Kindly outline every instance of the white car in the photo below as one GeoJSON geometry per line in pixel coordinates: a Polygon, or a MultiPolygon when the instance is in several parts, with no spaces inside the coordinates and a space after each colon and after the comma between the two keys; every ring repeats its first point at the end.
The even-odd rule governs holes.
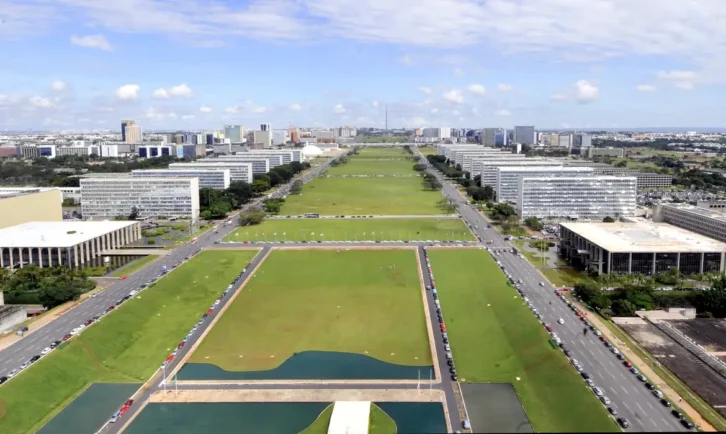
{"type": "Polygon", "coordinates": [[[612,349],[611,347],[611,351],[613,354],[617,354],[616,355],[620,353],[618,349],[613,347],[612,349]]]}
{"type": "Polygon", "coordinates": [[[214,303],[214,306],[216,306],[220,304],[220,300],[216,300],[214,303]]]}
{"type": "Polygon", "coordinates": [[[598,330],[596,330],[595,333],[595,335],[599,337],[600,336],[602,336],[602,333],[598,330]]]}
{"type": "Polygon", "coordinates": [[[564,320],[561,318],[559,318],[558,321],[558,323],[562,325],[563,323],[564,325],[564,320]]]}
{"type": "Polygon", "coordinates": [[[134,296],[138,293],[138,290],[132,290],[129,294],[129,296],[133,297],[134,296]]]}
{"type": "Polygon", "coordinates": [[[52,349],[49,347],[44,348],[41,352],[41,355],[45,355],[49,353],[52,349]]]}
{"type": "Polygon", "coordinates": [[[544,287],[544,283],[543,282],[539,282],[539,286],[544,287]]]}
{"type": "Polygon", "coordinates": [[[7,376],[9,378],[11,378],[15,376],[19,371],[18,369],[14,369],[8,373],[7,376]]]}
{"type": "Polygon", "coordinates": [[[604,393],[601,388],[597,387],[593,387],[593,392],[599,397],[604,396],[604,393]]]}

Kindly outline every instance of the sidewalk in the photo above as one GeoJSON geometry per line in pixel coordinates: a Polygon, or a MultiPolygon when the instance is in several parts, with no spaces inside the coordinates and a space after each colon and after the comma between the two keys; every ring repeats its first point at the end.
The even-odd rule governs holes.
{"type": "Polygon", "coordinates": [[[587,320],[593,324],[603,335],[609,341],[622,352],[621,353],[644,375],[656,386],[661,390],[666,397],[693,421],[693,423],[703,431],[712,432],[718,431],[707,421],[685,400],[684,400],[657,374],[653,370],[649,365],[630,349],[630,347],[618,337],[605,325],[600,317],[592,313],[578,301],[571,297],[570,300],[582,311],[587,313],[587,320]]]}

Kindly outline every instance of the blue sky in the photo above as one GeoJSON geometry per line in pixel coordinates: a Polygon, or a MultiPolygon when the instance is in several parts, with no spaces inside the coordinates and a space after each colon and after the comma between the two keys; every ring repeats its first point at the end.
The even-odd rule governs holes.
{"type": "Polygon", "coordinates": [[[0,129],[117,129],[121,119],[135,119],[147,129],[175,128],[202,129],[237,123],[253,128],[264,121],[278,128],[289,126],[383,126],[386,104],[391,127],[451,126],[476,128],[530,123],[542,128],[723,126],[726,103],[726,10],[723,0],[424,0],[270,0],[266,1],[150,0],[5,0],[0,6],[0,129]]]}

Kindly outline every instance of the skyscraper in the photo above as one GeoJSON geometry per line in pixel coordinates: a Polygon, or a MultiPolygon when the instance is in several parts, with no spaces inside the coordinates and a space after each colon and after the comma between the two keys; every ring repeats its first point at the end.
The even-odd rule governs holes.
{"type": "Polygon", "coordinates": [[[230,142],[235,143],[241,143],[244,136],[245,136],[244,131],[244,127],[240,125],[225,125],[224,130],[224,137],[230,139],[230,142]]]}
{"type": "Polygon", "coordinates": [[[497,128],[484,128],[482,132],[482,142],[483,146],[490,147],[494,147],[496,144],[496,134],[498,130],[497,128]]]}
{"type": "Polygon", "coordinates": [[[528,146],[533,146],[534,142],[535,131],[534,126],[514,126],[514,141],[523,145],[528,146]]]}
{"type": "Polygon", "coordinates": [[[128,126],[135,125],[135,121],[133,120],[122,120],[121,125],[121,135],[122,141],[126,142],[126,130],[128,126]]]}
{"type": "Polygon", "coordinates": [[[142,128],[138,125],[133,124],[125,126],[125,143],[142,143],[143,139],[142,128]]]}
{"type": "Polygon", "coordinates": [[[261,124],[261,131],[267,131],[271,132],[272,130],[271,125],[269,124],[261,124]]]}

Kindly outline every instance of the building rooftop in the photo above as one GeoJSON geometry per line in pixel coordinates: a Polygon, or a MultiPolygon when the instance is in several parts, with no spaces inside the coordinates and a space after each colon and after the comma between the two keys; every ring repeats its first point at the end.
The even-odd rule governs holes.
{"type": "Polygon", "coordinates": [[[70,247],[119,229],[134,225],[135,221],[59,221],[57,222],[30,222],[15,226],[0,229],[0,247],[70,247]]]}
{"type": "Polygon", "coordinates": [[[571,231],[610,252],[629,253],[627,252],[641,253],[712,252],[726,252],[726,244],[704,236],[664,223],[645,222],[629,223],[614,222],[616,223],[562,223],[561,226],[571,231]]]}
{"type": "Polygon", "coordinates": [[[0,199],[8,198],[31,194],[52,190],[55,188],[33,187],[0,187],[0,199]]]}
{"type": "Polygon", "coordinates": [[[706,208],[699,207],[688,204],[682,203],[671,203],[662,205],[664,206],[681,210],[693,213],[708,218],[721,221],[726,223],[726,216],[722,212],[716,211],[706,208]]]}

